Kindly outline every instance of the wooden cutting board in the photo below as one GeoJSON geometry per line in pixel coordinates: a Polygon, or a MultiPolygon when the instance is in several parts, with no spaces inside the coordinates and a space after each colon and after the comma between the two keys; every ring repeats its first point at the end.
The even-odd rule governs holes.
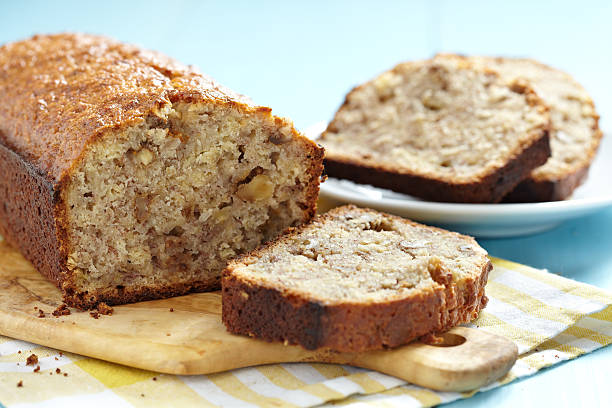
{"type": "Polygon", "coordinates": [[[391,350],[363,353],[339,353],[328,350],[309,351],[297,346],[286,346],[280,343],[270,343],[227,333],[221,321],[221,297],[219,292],[205,293],[114,307],[114,314],[93,319],[89,313],[71,309],[71,315],[55,317],[50,314],[62,303],[59,290],[38,273],[17,251],[0,241],[0,334],[62,350],[143,369],[173,374],[206,374],[255,365],[284,362],[324,362],[345,364],[372,369],[433,389],[449,391],[459,391],[475,389],[500,377],[512,367],[517,356],[517,349],[512,341],[482,331],[459,327],[447,332],[443,346],[434,346],[417,343],[391,350]],[[45,312],[46,317],[38,318],[39,308],[45,312]]]}

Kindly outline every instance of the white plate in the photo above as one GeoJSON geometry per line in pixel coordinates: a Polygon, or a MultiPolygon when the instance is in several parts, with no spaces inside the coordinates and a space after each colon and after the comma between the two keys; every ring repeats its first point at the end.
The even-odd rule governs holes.
{"type": "MultiPolygon", "coordinates": [[[[575,191],[569,200],[555,202],[504,204],[464,204],[429,202],[407,195],[367,185],[361,185],[350,181],[331,178],[321,185],[321,196],[338,203],[353,203],[357,205],[372,208],[479,237],[508,237],[526,235],[544,231],[555,227],[565,221],[594,213],[612,205],[612,140],[608,137],[604,137],[597,156],[591,167],[587,181],[575,191]]],[[[306,135],[315,140],[325,127],[325,123],[318,123],[305,130],[306,135]]]]}

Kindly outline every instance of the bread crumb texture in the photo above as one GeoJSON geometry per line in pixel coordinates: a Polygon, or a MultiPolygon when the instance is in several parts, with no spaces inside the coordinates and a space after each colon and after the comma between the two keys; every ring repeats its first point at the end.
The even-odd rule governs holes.
{"type": "MultiPolygon", "coordinates": [[[[145,286],[207,281],[214,287],[227,260],[277,235],[286,227],[297,224],[304,220],[304,209],[308,207],[306,192],[312,177],[304,166],[304,155],[299,146],[270,143],[282,132],[257,115],[247,117],[231,107],[223,108],[210,104],[178,104],[160,112],[161,122],[156,117],[93,145],[74,174],[66,191],[68,230],[72,250],[68,256],[68,268],[74,273],[76,286],[96,291],[125,284],[145,286]]],[[[290,134],[283,136],[287,143],[292,139],[290,134]]]]}
{"type": "Polygon", "coordinates": [[[97,36],[77,34],[59,34],[32,38],[0,47],[0,96],[12,102],[0,106],[0,145],[12,148],[5,156],[13,161],[11,179],[3,184],[0,179],[0,190],[10,196],[3,210],[18,221],[0,221],[0,231],[23,251],[34,265],[63,289],[67,305],[90,308],[103,301],[110,305],[218,288],[221,272],[227,260],[279,234],[283,229],[306,222],[314,215],[322,164],[322,150],[294,129],[292,122],[272,115],[269,108],[255,105],[247,98],[217,84],[214,80],[161,54],[97,36]],[[28,188],[23,193],[15,185],[17,179],[28,188]],[[35,187],[36,198],[26,196],[35,187]],[[31,231],[39,231],[35,240],[31,231]]]}
{"type": "MultiPolygon", "coordinates": [[[[280,243],[265,251],[234,264],[233,275],[270,288],[289,288],[292,292],[326,305],[354,302],[385,302],[410,296],[435,287],[443,287],[443,283],[438,283],[443,274],[450,274],[451,282],[456,284],[480,271],[487,258],[486,253],[477,243],[461,235],[430,228],[372,211],[350,211],[345,213],[335,214],[304,229],[300,233],[283,238],[280,243]]],[[[248,298],[247,293],[241,295],[248,298]]]]}

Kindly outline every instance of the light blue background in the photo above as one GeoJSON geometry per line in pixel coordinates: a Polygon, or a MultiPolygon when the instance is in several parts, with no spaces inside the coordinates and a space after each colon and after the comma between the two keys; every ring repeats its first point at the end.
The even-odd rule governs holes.
{"type": "MultiPolygon", "coordinates": [[[[592,95],[602,117],[601,124],[604,131],[612,126],[612,2],[600,1],[437,1],[311,1],[302,3],[261,1],[210,2],[180,1],[93,1],[12,1],[0,2],[0,43],[21,39],[36,33],[79,31],[104,34],[164,52],[184,62],[196,65],[225,85],[252,97],[257,103],[273,107],[275,113],[292,118],[299,128],[330,118],[350,88],[401,61],[428,57],[439,51],[484,54],[529,56],[570,72],[582,83],[592,95]]],[[[525,238],[486,240],[479,241],[493,255],[553,271],[562,275],[612,290],[612,209],[568,223],[550,232],[525,238]]],[[[611,406],[612,348],[608,348],[541,372],[533,377],[452,405],[457,406],[611,406]]]]}

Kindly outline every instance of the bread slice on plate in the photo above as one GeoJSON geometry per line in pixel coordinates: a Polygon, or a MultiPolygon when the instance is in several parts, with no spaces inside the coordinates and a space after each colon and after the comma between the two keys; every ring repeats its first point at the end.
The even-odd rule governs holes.
{"type": "Polygon", "coordinates": [[[254,105],[250,100],[225,88],[204,75],[165,56],[98,36],[71,34],[40,36],[0,47],[0,119],[0,234],[63,291],[66,304],[87,308],[102,302],[117,304],[220,288],[220,276],[228,259],[253,248],[288,228],[310,220],[314,214],[323,159],[323,150],[297,132],[289,121],[272,115],[269,108],[254,105]]]}
{"type": "Polygon", "coordinates": [[[586,179],[589,167],[597,151],[602,135],[598,125],[599,117],[595,110],[594,103],[584,88],[566,73],[533,60],[519,58],[469,57],[469,60],[477,64],[498,71],[508,82],[520,79],[528,81],[538,95],[549,108],[551,121],[550,142],[552,154],[545,164],[537,168],[510,193],[503,200],[510,202],[530,202],[563,200],[569,197],[575,189],[586,179]]]}
{"type": "Polygon", "coordinates": [[[454,326],[474,319],[487,302],[484,290],[491,264],[485,251],[470,237],[419,224],[394,216],[350,205],[337,208],[317,218],[310,224],[293,229],[280,238],[230,263],[224,272],[222,280],[222,319],[229,331],[262,339],[301,345],[309,350],[324,347],[339,351],[353,352],[399,346],[425,335],[442,332],[454,326]]]}
{"type": "Polygon", "coordinates": [[[545,163],[550,154],[548,138],[549,120],[547,108],[527,84],[519,82],[508,84],[493,71],[478,67],[466,60],[458,59],[434,59],[400,64],[374,79],[352,90],[319,140],[326,150],[325,165],[327,175],[385,188],[433,201],[484,203],[498,202],[534,169],[545,163]]]}

